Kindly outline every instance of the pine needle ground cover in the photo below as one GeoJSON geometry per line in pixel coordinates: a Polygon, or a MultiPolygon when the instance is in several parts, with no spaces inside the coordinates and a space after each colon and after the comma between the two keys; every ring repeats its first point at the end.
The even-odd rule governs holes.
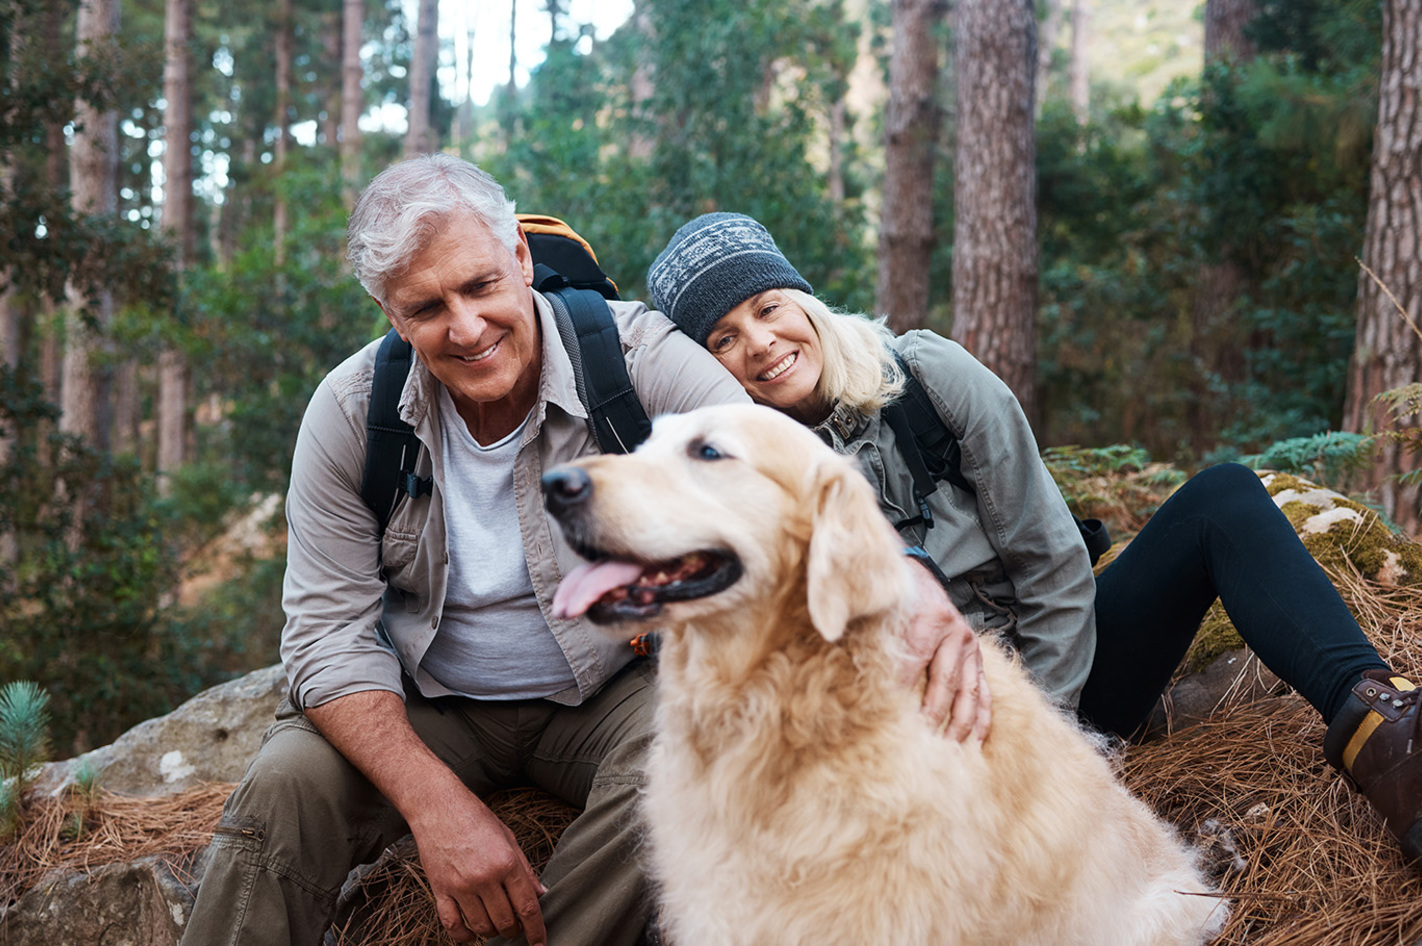
{"type": "MultiPolygon", "coordinates": [[[[1207,722],[1124,748],[1119,767],[1129,786],[1203,848],[1234,908],[1231,922],[1218,942],[1235,946],[1411,946],[1422,939],[1422,871],[1407,866],[1373,810],[1323,761],[1323,723],[1305,701],[1288,690],[1250,698],[1242,688],[1224,700],[1207,722]]],[[[84,869],[158,853],[181,865],[206,844],[230,786],[211,784],[168,799],[129,799],[98,792],[93,798],[30,804],[21,834],[0,847],[0,908],[7,906],[48,872],[59,868],[84,869]]],[[[337,920],[336,941],[344,946],[423,946],[450,942],[441,931],[418,860],[407,846],[397,846],[359,878],[364,894],[351,897],[337,920]]],[[[1365,576],[1349,556],[1319,556],[1349,606],[1385,658],[1399,671],[1422,680],[1422,583],[1387,584],[1365,576]]],[[[511,826],[535,866],[542,866],[573,811],[542,794],[529,790],[503,793],[491,802],[511,826]]]]}

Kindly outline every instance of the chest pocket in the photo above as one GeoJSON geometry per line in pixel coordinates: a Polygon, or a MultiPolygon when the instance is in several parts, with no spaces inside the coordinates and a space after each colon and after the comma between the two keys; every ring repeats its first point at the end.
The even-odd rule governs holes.
{"type": "Polygon", "coordinates": [[[417,534],[388,527],[382,538],[381,547],[381,572],[389,584],[403,587],[406,583],[401,581],[415,557],[418,545],[417,534]]]}

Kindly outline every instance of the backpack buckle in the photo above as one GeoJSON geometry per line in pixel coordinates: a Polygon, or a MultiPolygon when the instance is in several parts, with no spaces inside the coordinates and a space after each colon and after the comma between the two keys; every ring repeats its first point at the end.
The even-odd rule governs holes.
{"type": "Polygon", "coordinates": [[[412,498],[417,499],[432,492],[433,477],[422,477],[412,473],[404,473],[403,491],[412,498]]]}

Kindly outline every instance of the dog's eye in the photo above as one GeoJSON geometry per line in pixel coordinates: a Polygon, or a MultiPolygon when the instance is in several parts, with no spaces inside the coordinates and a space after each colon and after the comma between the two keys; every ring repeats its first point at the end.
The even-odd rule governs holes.
{"type": "Polygon", "coordinates": [[[698,440],[689,445],[689,453],[694,458],[702,460],[712,461],[727,458],[720,450],[709,442],[698,440]]]}

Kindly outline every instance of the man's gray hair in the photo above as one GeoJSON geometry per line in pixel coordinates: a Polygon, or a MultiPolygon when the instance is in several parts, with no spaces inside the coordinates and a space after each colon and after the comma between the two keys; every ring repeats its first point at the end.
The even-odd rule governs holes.
{"type": "Polygon", "coordinates": [[[445,225],[452,214],[462,210],[473,214],[513,253],[518,243],[518,227],[514,202],[507,198],[501,185],[488,174],[465,160],[441,152],[410,157],[378,174],[363,191],[352,212],[348,228],[348,258],[358,280],[370,295],[384,305],[387,282],[407,269],[415,257],[445,225]]]}

